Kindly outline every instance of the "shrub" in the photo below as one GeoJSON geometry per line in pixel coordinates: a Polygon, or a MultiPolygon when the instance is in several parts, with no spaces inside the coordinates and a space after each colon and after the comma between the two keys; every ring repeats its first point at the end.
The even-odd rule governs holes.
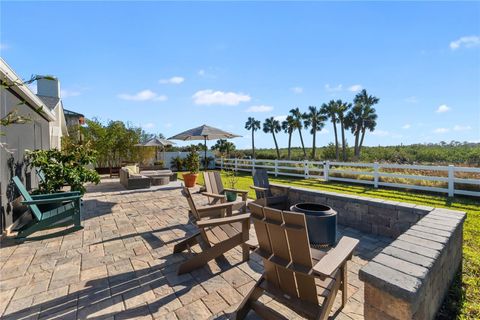
{"type": "Polygon", "coordinates": [[[84,183],[89,182],[98,184],[101,179],[95,170],[86,168],[87,165],[91,164],[95,161],[96,153],[93,149],[91,149],[89,143],[82,145],[66,145],[64,150],[60,151],[56,149],[27,151],[28,163],[31,168],[35,168],[42,171],[46,181],[39,183],[39,188],[37,192],[42,194],[49,193],[59,192],[65,185],[70,186],[71,191],[79,191],[83,194],[85,191],[84,183]]]}
{"type": "Polygon", "coordinates": [[[191,174],[195,174],[199,172],[200,164],[200,158],[195,148],[191,148],[191,149],[185,160],[185,164],[186,168],[191,174]]]}
{"type": "Polygon", "coordinates": [[[185,160],[183,159],[179,156],[178,156],[171,159],[171,165],[177,169],[177,171],[181,171],[183,169],[185,160]]]}

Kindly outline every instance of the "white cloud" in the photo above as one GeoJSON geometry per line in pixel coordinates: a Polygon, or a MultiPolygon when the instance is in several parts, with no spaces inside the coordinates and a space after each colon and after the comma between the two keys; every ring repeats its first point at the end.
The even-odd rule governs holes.
{"type": "Polygon", "coordinates": [[[326,91],[329,92],[337,92],[342,90],[343,89],[343,85],[341,84],[332,87],[330,84],[327,84],[324,86],[326,91]]]}
{"type": "Polygon", "coordinates": [[[413,96],[411,96],[406,98],[405,97],[405,102],[409,103],[414,104],[418,103],[418,101],[417,97],[413,96]]]}
{"type": "Polygon", "coordinates": [[[473,36],[464,36],[454,41],[450,42],[450,49],[452,50],[456,50],[462,47],[469,48],[473,47],[478,46],[480,45],[480,38],[479,36],[475,36],[471,35],[473,36]]]}
{"type": "Polygon", "coordinates": [[[165,101],[167,100],[167,96],[163,95],[159,95],[156,93],[150,90],[146,89],[139,92],[133,95],[123,93],[118,95],[119,98],[123,100],[134,101],[165,101]]]}
{"type": "Polygon", "coordinates": [[[163,79],[159,80],[159,83],[162,84],[180,84],[184,82],[186,80],[182,77],[178,76],[175,76],[168,79],[163,79]]]}
{"type": "Polygon", "coordinates": [[[288,115],[278,115],[280,116],[275,116],[274,119],[281,122],[286,120],[287,116],[288,115]]]}
{"type": "Polygon", "coordinates": [[[411,127],[411,125],[410,124],[406,124],[402,126],[402,129],[410,129],[411,127]]]}
{"type": "Polygon", "coordinates": [[[204,69],[201,69],[196,73],[200,76],[205,76],[206,72],[204,69]]]}
{"type": "Polygon", "coordinates": [[[433,130],[433,132],[439,134],[446,133],[450,131],[450,129],[446,128],[435,128],[437,129],[433,130]]]}
{"type": "Polygon", "coordinates": [[[214,91],[210,89],[202,90],[196,92],[192,97],[194,99],[194,103],[198,105],[215,105],[213,104],[222,105],[237,105],[242,102],[247,102],[251,100],[251,98],[249,95],[241,93],[229,92],[218,91],[214,91]]]}
{"type": "Polygon", "coordinates": [[[171,123],[166,123],[165,126],[166,128],[170,128],[174,125],[171,123]]]}
{"type": "Polygon", "coordinates": [[[442,105],[441,105],[437,108],[436,112],[439,113],[443,113],[447,112],[451,110],[451,108],[444,104],[442,105]]]}
{"type": "Polygon", "coordinates": [[[362,90],[363,86],[362,88],[362,85],[358,84],[357,84],[350,86],[348,89],[349,91],[354,92],[358,92],[358,91],[362,90]]]}
{"type": "Polygon", "coordinates": [[[10,46],[4,43],[0,43],[0,50],[5,50],[9,48],[10,48],[10,46]]]}
{"type": "Polygon", "coordinates": [[[142,125],[142,128],[146,129],[150,129],[155,127],[155,124],[150,122],[151,123],[146,123],[142,125]]]}
{"type": "Polygon", "coordinates": [[[245,111],[248,112],[269,112],[273,110],[274,108],[273,106],[261,105],[254,105],[256,106],[251,106],[245,111]]]}
{"type": "Polygon", "coordinates": [[[304,89],[301,87],[294,87],[290,88],[292,92],[296,94],[300,94],[303,93],[304,89]]]}
{"type": "Polygon", "coordinates": [[[81,92],[77,90],[62,89],[61,92],[61,97],[64,98],[78,96],[82,93],[81,92]]]}
{"type": "Polygon", "coordinates": [[[467,125],[468,126],[456,125],[453,128],[454,131],[467,131],[472,129],[472,127],[467,125]]]}
{"type": "Polygon", "coordinates": [[[324,128],[322,129],[321,129],[319,133],[322,134],[328,134],[329,132],[329,130],[324,128]]]}

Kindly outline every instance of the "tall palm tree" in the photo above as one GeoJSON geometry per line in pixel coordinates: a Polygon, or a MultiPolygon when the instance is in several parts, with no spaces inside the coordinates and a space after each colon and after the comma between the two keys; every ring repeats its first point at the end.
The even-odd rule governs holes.
{"type": "Polygon", "coordinates": [[[290,115],[288,116],[287,116],[286,120],[282,122],[282,129],[289,135],[288,142],[288,155],[287,157],[290,161],[291,157],[291,140],[293,132],[297,129],[297,121],[290,115]]]}
{"type": "Polygon", "coordinates": [[[349,111],[345,118],[345,128],[350,130],[353,135],[355,140],[354,145],[354,156],[356,160],[358,157],[358,148],[360,137],[361,130],[363,119],[363,107],[359,104],[354,104],[353,108],[349,111]]]}
{"type": "Polygon", "coordinates": [[[312,151],[312,159],[315,160],[316,156],[316,132],[322,130],[324,126],[324,121],[326,120],[326,116],[318,109],[314,106],[309,106],[308,112],[304,114],[304,124],[305,128],[311,128],[310,132],[313,136],[312,151]]]}
{"type": "Polygon", "coordinates": [[[281,131],[281,127],[280,122],[273,117],[272,117],[265,119],[265,120],[263,124],[263,131],[266,133],[270,133],[272,134],[275,145],[277,155],[277,159],[280,159],[280,155],[278,145],[275,134],[280,132],[281,131]]]}
{"type": "Polygon", "coordinates": [[[299,133],[300,137],[301,144],[305,159],[307,157],[302,134],[303,122],[303,114],[298,107],[290,110],[290,114],[293,119],[295,122],[295,126],[299,133]]]}
{"type": "Polygon", "coordinates": [[[261,127],[261,123],[260,121],[253,118],[254,117],[249,117],[246,123],[245,124],[245,129],[250,130],[251,130],[252,134],[252,156],[255,160],[255,153],[254,136],[254,132],[260,129],[261,127]]]}
{"type": "Polygon", "coordinates": [[[358,159],[362,147],[365,134],[366,130],[373,131],[375,130],[377,116],[375,108],[372,107],[380,101],[380,99],[372,95],[368,95],[367,91],[364,89],[356,95],[354,99],[354,104],[357,108],[361,110],[359,119],[357,119],[358,123],[358,128],[357,133],[356,140],[358,140],[361,133],[361,137],[356,148],[356,153],[355,155],[358,159]]]}
{"type": "Polygon", "coordinates": [[[336,111],[338,120],[340,124],[341,133],[342,137],[342,155],[343,161],[347,161],[346,149],[345,128],[345,116],[348,110],[352,107],[352,103],[346,103],[339,99],[335,102],[336,104],[336,111]]]}
{"type": "Polygon", "coordinates": [[[322,104],[320,111],[323,114],[328,118],[329,118],[333,125],[335,141],[335,149],[336,159],[338,162],[339,158],[339,150],[338,137],[336,124],[340,121],[338,121],[337,112],[337,106],[336,101],[332,100],[327,104],[322,104]]]}

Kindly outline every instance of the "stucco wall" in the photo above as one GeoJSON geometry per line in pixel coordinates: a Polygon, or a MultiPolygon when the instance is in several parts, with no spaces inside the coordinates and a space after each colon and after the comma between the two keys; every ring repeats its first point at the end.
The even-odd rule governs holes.
{"type": "Polygon", "coordinates": [[[0,215],[0,227],[2,231],[7,227],[11,225],[20,213],[12,209],[13,207],[9,202],[16,197],[16,190],[10,183],[12,173],[21,176],[26,185],[29,175],[31,178],[31,187],[37,187],[37,178],[34,174],[30,174],[30,170],[25,167],[24,160],[25,150],[46,149],[50,149],[49,125],[48,121],[27,105],[18,105],[22,101],[5,88],[0,88],[0,118],[5,117],[11,110],[16,109],[20,115],[29,117],[31,120],[24,124],[16,124],[5,127],[1,127],[0,131],[4,134],[0,136],[0,142],[5,146],[0,148],[0,194],[1,198],[0,215]]]}

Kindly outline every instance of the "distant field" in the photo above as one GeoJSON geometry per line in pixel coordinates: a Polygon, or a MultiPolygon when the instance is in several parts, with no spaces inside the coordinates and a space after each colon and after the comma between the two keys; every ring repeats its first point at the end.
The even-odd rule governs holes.
{"type": "MultiPolygon", "coordinates": [[[[462,164],[470,166],[480,166],[480,143],[466,143],[462,144],[448,144],[442,145],[438,144],[426,145],[419,145],[375,147],[363,147],[359,161],[368,162],[380,162],[436,164],[440,163],[447,164],[462,164]]],[[[322,160],[335,160],[335,148],[332,144],[324,147],[317,148],[317,159],[322,160]]],[[[276,150],[271,149],[256,149],[256,158],[261,159],[276,159],[276,150]]],[[[292,160],[304,160],[303,150],[299,146],[291,149],[292,160]]],[[[236,150],[240,155],[251,156],[251,149],[236,150]]],[[[348,161],[353,161],[353,148],[347,148],[348,161]]],[[[288,150],[285,148],[280,148],[280,154],[281,158],[286,159],[288,150]]],[[[306,148],[307,158],[311,158],[311,148],[306,148]]]]}
{"type": "MultiPolygon", "coordinates": [[[[462,278],[458,277],[456,282],[452,287],[451,291],[441,310],[440,319],[480,319],[480,201],[472,198],[460,197],[448,198],[443,196],[417,192],[404,191],[385,189],[375,189],[371,187],[341,183],[335,183],[312,179],[304,179],[281,177],[270,177],[270,182],[308,188],[378,198],[452,209],[467,212],[467,218],[464,228],[464,244],[463,248],[464,260],[462,278]]],[[[239,173],[238,189],[249,190],[249,198],[255,198],[254,192],[248,188],[254,183],[250,175],[239,173]]],[[[204,184],[200,173],[198,184],[204,184]]],[[[182,178],[180,173],[178,178],[182,178]]]]}

